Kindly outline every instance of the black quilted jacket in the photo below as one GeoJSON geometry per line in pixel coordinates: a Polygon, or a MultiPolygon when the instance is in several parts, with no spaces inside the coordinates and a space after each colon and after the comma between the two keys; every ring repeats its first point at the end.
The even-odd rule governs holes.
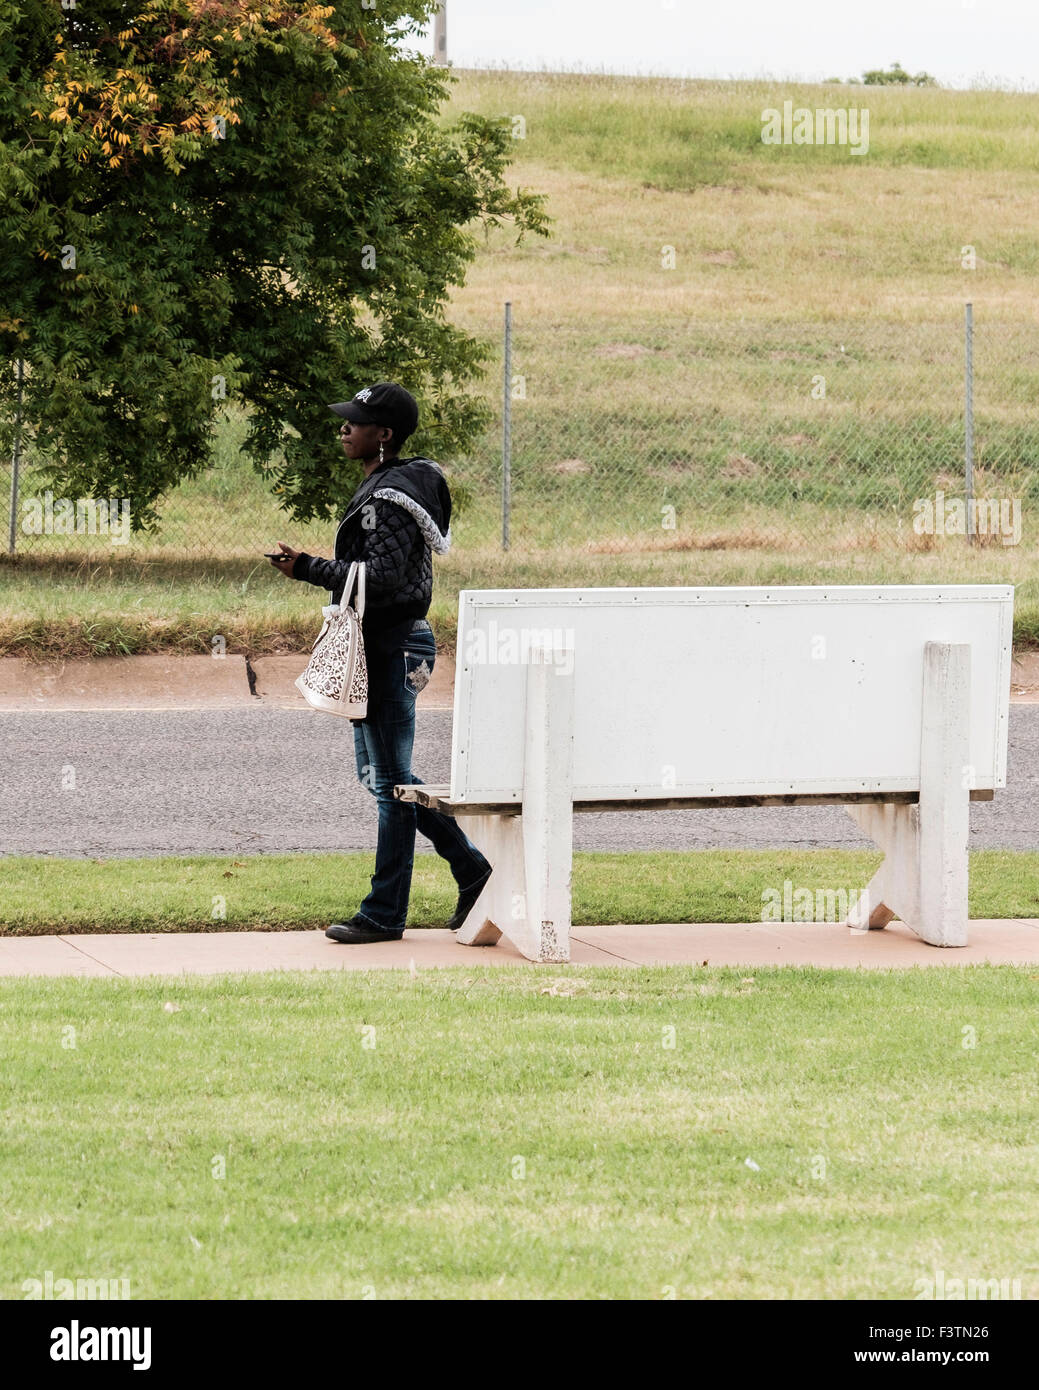
{"type": "Polygon", "coordinates": [[[399,644],[415,619],[426,617],[432,597],[432,552],[447,553],[450,547],[451,497],[445,476],[434,461],[421,457],[386,461],[358,486],[337,531],[332,560],[301,553],[293,565],[293,577],[329,590],[331,602],[339,602],[352,561],[365,561],[366,603],[363,625],[366,649],[387,650],[399,644]]]}

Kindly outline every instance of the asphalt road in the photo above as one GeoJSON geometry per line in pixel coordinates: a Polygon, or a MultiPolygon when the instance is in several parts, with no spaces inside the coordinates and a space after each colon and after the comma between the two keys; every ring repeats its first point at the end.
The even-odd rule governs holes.
{"type": "MultiPolygon", "coordinates": [[[[0,714],[0,853],[95,857],[224,852],[237,854],[290,851],[373,850],[376,836],[374,798],[357,783],[350,725],[306,711],[260,708],[243,710],[0,714]]],[[[807,848],[868,845],[840,807],[589,814],[575,817],[575,849],[807,848]]],[[[1009,786],[991,802],[971,806],[971,848],[1039,849],[1039,704],[1011,706],[1009,786]]],[[[413,771],[426,782],[448,782],[452,712],[429,710],[419,712],[413,771]]],[[[417,850],[432,852],[420,835],[417,850]]]]}

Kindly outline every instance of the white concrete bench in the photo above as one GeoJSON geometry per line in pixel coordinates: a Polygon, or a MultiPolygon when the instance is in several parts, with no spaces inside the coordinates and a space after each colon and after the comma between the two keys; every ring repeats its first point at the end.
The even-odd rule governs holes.
{"type": "Polygon", "coordinates": [[[493,944],[504,934],[533,961],[567,961],[571,919],[572,825],[573,812],[840,803],[886,855],[847,922],[855,931],[882,927],[896,915],[929,943],[948,947],[967,944],[967,852],[969,801],[987,800],[1006,783],[1013,589],[987,586],[576,589],[464,591],[460,598],[450,787],[401,786],[396,795],[465,819],[465,829],[495,870],[457,939],[471,945],[493,944]]]}

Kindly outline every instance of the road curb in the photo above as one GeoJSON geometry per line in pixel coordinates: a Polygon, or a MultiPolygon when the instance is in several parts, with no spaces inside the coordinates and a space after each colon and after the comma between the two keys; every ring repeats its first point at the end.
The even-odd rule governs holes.
{"type": "MultiPolygon", "coordinates": [[[[166,653],[35,662],[16,657],[0,657],[0,714],[27,711],[61,712],[133,710],[191,710],[270,707],[308,709],[293,683],[306,665],[307,652],[247,658],[243,655],[209,656],[166,653]]],[[[453,709],[455,662],[453,654],[439,653],[430,683],[418,698],[419,709],[453,709]]],[[[1011,703],[1039,704],[1039,652],[1029,651],[1014,656],[1011,677],[1011,703]]]]}

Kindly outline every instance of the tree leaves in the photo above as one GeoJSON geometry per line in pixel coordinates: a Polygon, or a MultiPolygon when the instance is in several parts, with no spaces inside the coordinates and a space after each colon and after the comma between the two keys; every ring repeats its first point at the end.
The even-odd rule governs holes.
{"type": "MultiPolygon", "coordinates": [[[[136,527],[155,524],[164,492],[208,463],[211,426],[228,401],[245,402],[251,414],[245,451],[299,520],[335,514],[358,480],[344,467],[328,405],[374,379],[399,379],[420,398],[424,418],[414,448],[442,455],[463,448],[485,414],[472,392],[488,348],[444,322],[444,305],[475,254],[474,228],[509,221],[521,235],[547,231],[542,198],[505,184],[511,144],[507,124],[468,115],[447,131],[437,117],[450,77],[391,41],[436,5],[389,0],[359,14],[354,0],[321,6],[292,0],[96,0],[63,16],[54,0],[0,0],[0,343],[7,358],[24,357],[27,453],[49,454],[52,481],[65,495],[129,497],[136,527]]],[[[0,416],[9,416],[14,373],[0,371],[0,416]]]]}

